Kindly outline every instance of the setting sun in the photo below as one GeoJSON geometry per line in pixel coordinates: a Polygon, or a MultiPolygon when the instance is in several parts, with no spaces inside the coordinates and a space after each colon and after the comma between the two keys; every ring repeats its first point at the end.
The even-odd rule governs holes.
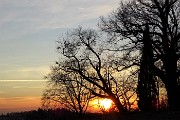
{"type": "Polygon", "coordinates": [[[104,109],[109,109],[111,107],[112,103],[113,102],[109,99],[104,99],[99,101],[100,106],[104,107],[104,109]]]}

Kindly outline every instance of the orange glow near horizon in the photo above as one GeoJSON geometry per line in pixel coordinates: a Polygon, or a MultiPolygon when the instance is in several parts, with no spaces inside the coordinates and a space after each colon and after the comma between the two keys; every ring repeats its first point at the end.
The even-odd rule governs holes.
{"type": "Polygon", "coordinates": [[[42,94],[46,84],[46,81],[40,80],[0,80],[0,114],[4,114],[14,112],[28,111],[32,110],[36,110],[41,107],[41,102],[42,94]]]}
{"type": "Polygon", "coordinates": [[[20,112],[25,111],[36,110],[41,107],[41,98],[38,96],[34,96],[30,97],[30,96],[28,97],[24,97],[20,98],[22,97],[8,98],[0,98],[0,103],[1,109],[0,107],[0,112],[4,114],[11,112],[20,112]]]}
{"type": "MultiPolygon", "coordinates": [[[[36,80],[0,80],[0,114],[4,114],[14,112],[28,111],[32,110],[36,110],[41,107],[41,100],[43,92],[46,86],[46,81],[40,80],[34,81],[36,80]]],[[[114,106],[113,102],[109,99],[95,98],[91,101],[90,101],[87,112],[103,112],[100,110],[104,109],[103,110],[107,111],[111,110],[114,106]]],[[[136,102],[133,106],[132,104],[132,108],[137,108],[137,104],[136,102]]]]}

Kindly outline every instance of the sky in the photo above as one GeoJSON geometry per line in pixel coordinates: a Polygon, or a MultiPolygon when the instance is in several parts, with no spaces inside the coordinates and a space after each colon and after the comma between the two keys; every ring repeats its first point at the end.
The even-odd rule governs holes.
{"type": "Polygon", "coordinates": [[[26,110],[36,109],[40,107],[42,91],[44,90],[46,82],[42,81],[43,77],[49,73],[49,66],[54,64],[56,60],[60,59],[59,55],[56,51],[56,47],[55,43],[62,34],[67,32],[67,30],[70,30],[79,26],[86,28],[96,28],[100,16],[106,16],[112,11],[116,9],[121,1],[122,0],[0,0],[0,114],[3,113],[26,110]],[[40,81],[33,81],[38,80],[40,81]]]}
{"type": "Polygon", "coordinates": [[[59,59],[59,56],[56,50],[55,40],[56,42],[61,35],[70,29],[76,28],[80,26],[87,28],[96,28],[100,16],[106,16],[112,11],[116,9],[121,0],[0,0],[0,63],[0,80],[38,80],[43,78],[49,71],[49,66],[59,59]]]}
{"type": "Polygon", "coordinates": [[[46,82],[43,80],[0,80],[0,115],[3,114],[14,112],[28,111],[32,110],[36,110],[39,108],[41,108],[41,100],[43,92],[46,86],[46,82]]]}

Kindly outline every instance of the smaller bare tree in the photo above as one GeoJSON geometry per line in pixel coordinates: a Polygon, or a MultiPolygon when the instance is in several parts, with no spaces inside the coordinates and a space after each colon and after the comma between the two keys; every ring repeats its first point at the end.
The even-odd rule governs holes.
{"type": "MultiPolygon", "coordinates": [[[[42,104],[43,108],[55,107],[59,106],[57,107],[65,108],[78,114],[79,115],[81,115],[85,113],[86,111],[90,100],[91,94],[84,86],[83,84],[86,84],[86,86],[89,85],[84,82],[87,82],[83,80],[82,77],[81,77],[75,73],[69,72],[62,69],[61,70],[60,64],[56,64],[56,66],[52,66],[51,69],[51,73],[45,78],[49,79],[49,82],[47,88],[44,92],[42,100],[42,104]]],[[[67,63],[62,63],[65,64],[69,64],[67,63]]]]}

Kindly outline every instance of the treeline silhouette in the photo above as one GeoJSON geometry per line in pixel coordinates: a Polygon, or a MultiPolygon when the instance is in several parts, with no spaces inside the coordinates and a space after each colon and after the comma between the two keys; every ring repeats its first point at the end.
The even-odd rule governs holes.
{"type": "Polygon", "coordinates": [[[1,115],[0,120],[65,120],[76,119],[74,120],[78,119],[78,117],[75,113],[65,109],[57,109],[53,110],[53,109],[44,110],[39,108],[38,110],[34,110],[25,112],[21,112],[7,113],[7,115],[1,115]]]}
{"type": "Polygon", "coordinates": [[[25,112],[21,112],[9,113],[6,115],[2,115],[0,116],[0,120],[121,120],[144,120],[179,120],[180,116],[180,111],[170,111],[165,110],[150,112],[142,112],[136,111],[124,114],[122,115],[124,116],[120,116],[118,112],[110,112],[105,114],[99,113],[87,113],[82,116],[77,116],[77,114],[68,110],[64,109],[59,109],[53,110],[51,109],[47,110],[39,109],[37,110],[29,111],[25,112]]]}

